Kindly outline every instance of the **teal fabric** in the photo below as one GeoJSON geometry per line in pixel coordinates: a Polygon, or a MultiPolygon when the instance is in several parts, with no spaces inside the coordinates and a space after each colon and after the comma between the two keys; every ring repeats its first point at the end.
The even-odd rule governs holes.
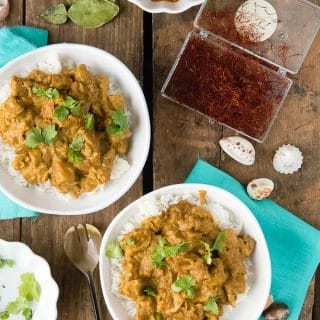
{"type": "Polygon", "coordinates": [[[13,59],[25,53],[46,45],[48,40],[48,31],[41,29],[31,27],[23,26],[15,26],[11,27],[4,27],[0,28],[0,67],[4,66],[7,63],[13,59]]]}
{"type": "MultiPolygon", "coordinates": [[[[48,40],[48,32],[45,30],[31,27],[21,26],[15,26],[11,27],[4,27],[0,28],[0,67],[4,66],[8,62],[17,57],[38,47],[45,46],[48,40]]],[[[0,193],[0,219],[10,219],[14,218],[35,216],[38,214],[23,208],[17,205],[6,197],[6,196],[0,193]]]]}
{"type": "Polygon", "coordinates": [[[290,314],[288,319],[293,320],[297,320],[301,311],[307,291],[308,287],[320,261],[320,232],[275,203],[268,199],[260,201],[256,201],[249,198],[243,186],[236,180],[227,174],[203,161],[199,160],[186,180],[187,183],[202,183],[219,187],[228,191],[236,196],[249,207],[257,219],[264,233],[270,253],[272,266],[272,284],[271,293],[276,301],[284,302],[290,306],[290,314]]]}

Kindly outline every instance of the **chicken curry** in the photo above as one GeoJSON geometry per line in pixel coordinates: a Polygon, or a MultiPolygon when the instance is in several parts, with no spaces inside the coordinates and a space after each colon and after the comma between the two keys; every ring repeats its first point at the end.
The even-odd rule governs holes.
{"type": "Polygon", "coordinates": [[[124,236],[120,243],[123,254],[122,266],[123,270],[120,280],[119,292],[136,303],[136,320],[159,320],[163,319],[182,320],[202,320],[206,319],[217,320],[223,313],[223,305],[236,306],[237,295],[246,292],[246,272],[245,259],[251,255],[255,246],[255,241],[247,235],[238,236],[233,229],[222,230],[209,212],[202,206],[197,206],[184,200],[171,206],[159,216],[153,216],[143,221],[140,226],[124,236]]]}
{"type": "Polygon", "coordinates": [[[128,151],[128,141],[131,134],[129,130],[128,122],[124,110],[124,98],[120,95],[109,95],[109,79],[102,75],[95,75],[90,72],[85,65],[79,65],[71,69],[64,70],[59,74],[48,74],[34,69],[26,78],[20,78],[15,76],[11,78],[11,94],[0,108],[0,137],[3,142],[14,147],[16,155],[12,165],[14,169],[19,171],[29,184],[42,184],[48,181],[62,193],[76,197],[85,192],[93,191],[96,187],[109,181],[114,160],[117,155],[125,155],[128,151]]]}

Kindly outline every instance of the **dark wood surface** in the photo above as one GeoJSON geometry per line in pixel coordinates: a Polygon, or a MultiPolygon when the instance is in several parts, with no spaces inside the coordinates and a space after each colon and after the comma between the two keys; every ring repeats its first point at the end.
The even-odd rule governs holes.
{"type": "MultiPolygon", "coordinates": [[[[84,30],[70,23],[60,26],[51,25],[43,22],[37,17],[50,5],[57,3],[57,0],[11,0],[11,14],[5,24],[23,24],[46,28],[49,32],[49,43],[68,42],[89,44],[113,53],[129,67],[144,87],[152,118],[153,130],[153,146],[144,173],[127,194],[112,206],[95,214],[73,217],[63,217],[43,215],[36,221],[27,219],[0,221],[0,238],[25,242],[37,253],[47,259],[60,289],[58,320],[78,320],[93,319],[88,291],[84,277],[65,258],[62,246],[63,236],[68,227],[74,224],[85,222],[95,224],[103,233],[117,212],[144,193],[166,185],[183,182],[199,157],[231,174],[244,184],[256,177],[269,177],[275,181],[277,188],[273,195],[273,199],[315,227],[320,228],[319,204],[320,200],[320,81],[319,73],[320,55],[320,33],[316,39],[300,72],[294,77],[295,83],[271,132],[270,136],[264,144],[256,144],[257,158],[255,165],[248,167],[241,166],[225,155],[218,146],[219,139],[224,136],[233,135],[232,131],[223,128],[219,125],[212,124],[204,117],[161,98],[160,90],[186,35],[193,27],[193,21],[197,7],[179,15],[157,14],[152,17],[126,1],[121,0],[121,13],[113,22],[95,30],[84,30]],[[288,176],[277,174],[272,167],[272,156],[277,147],[285,143],[295,144],[303,151],[305,158],[304,168],[296,174],[288,176]]],[[[299,320],[320,320],[320,276],[318,271],[316,279],[311,285],[299,320]]],[[[98,295],[103,314],[103,319],[112,319],[106,310],[100,289],[98,295]]],[[[96,274],[97,287],[99,287],[98,272],[96,274]]]]}

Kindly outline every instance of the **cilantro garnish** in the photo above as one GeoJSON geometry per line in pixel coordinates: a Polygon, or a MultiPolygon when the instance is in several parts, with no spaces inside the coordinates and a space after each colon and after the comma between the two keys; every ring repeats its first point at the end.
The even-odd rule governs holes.
{"type": "Polygon", "coordinates": [[[88,131],[92,131],[94,128],[94,115],[90,113],[87,113],[84,118],[84,123],[85,129],[90,130],[88,131]]]}
{"type": "Polygon", "coordinates": [[[106,249],[106,256],[113,259],[122,259],[123,257],[123,251],[121,247],[120,246],[119,242],[115,240],[107,244],[106,249]]]}
{"type": "Polygon", "coordinates": [[[126,131],[127,131],[129,126],[127,118],[125,114],[124,110],[117,110],[112,112],[111,113],[112,123],[106,128],[107,132],[111,135],[120,136],[126,131]]]}
{"type": "Polygon", "coordinates": [[[128,238],[128,240],[126,242],[127,245],[135,245],[136,243],[136,241],[132,238],[128,238]]]}
{"type": "Polygon", "coordinates": [[[161,314],[162,313],[156,312],[156,320],[162,320],[163,318],[161,314]]]}
{"type": "Polygon", "coordinates": [[[193,299],[195,296],[194,285],[195,287],[196,281],[192,276],[188,275],[183,275],[185,276],[178,277],[174,283],[172,284],[171,289],[176,292],[180,292],[183,291],[187,294],[188,298],[193,299]]]}
{"type": "Polygon", "coordinates": [[[0,313],[0,319],[2,320],[9,319],[11,314],[13,315],[17,315],[21,313],[24,317],[25,320],[31,320],[33,313],[30,303],[34,301],[39,302],[41,293],[41,288],[35,277],[33,273],[25,273],[20,276],[22,282],[18,288],[19,296],[13,301],[9,303],[4,311],[0,313]]]}
{"type": "Polygon", "coordinates": [[[57,99],[59,96],[59,92],[58,90],[54,88],[50,88],[46,89],[40,87],[34,86],[32,87],[32,91],[36,96],[48,99],[57,99]]]}
{"type": "Polygon", "coordinates": [[[151,296],[155,297],[156,296],[156,292],[155,289],[150,286],[145,286],[147,287],[143,287],[142,291],[143,295],[147,296],[151,296]]]}
{"type": "Polygon", "coordinates": [[[68,161],[71,163],[75,164],[79,164],[83,159],[83,157],[80,152],[84,145],[84,139],[82,135],[79,135],[75,137],[70,145],[69,144],[68,151],[68,161]]]}
{"type": "Polygon", "coordinates": [[[83,102],[84,101],[79,101],[74,99],[70,96],[66,96],[66,97],[63,102],[62,105],[54,110],[54,115],[59,121],[63,121],[70,113],[76,116],[79,116],[81,112],[81,105],[83,102]]]}
{"type": "Polygon", "coordinates": [[[211,252],[216,250],[217,251],[221,253],[223,253],[222,242],[225,238],[225,234],[222,230],[218,235],[212,247],[210,247],[208,243],[201,241],[201,242],[204,246],[207,252],[205,256],[203,258],[206,263],[206,264],[211,265],[212,261],[211,254],[211,252]]]}
{"type": "Polygon", "coordinates": [[[158,268],[166,265],[166,262],[164,261],[166,257],[176,257],[178,254],[183,252],[187,250],[187,244],[184,242],[174,246],[167,245],[167,243],[164,239],[160,239],[158,245],[156,249],[152,254],[151,259],[152,257],[152,263],[154,267],[158,268]]]}
{"type": "Polygon", "coordinates": [[[57,135],[57,132],[55,128],[55,125],[49,125],[43,129],[37,128],[36,127],[32,128],[27,132],[26,137],[25,143],[28,147],[32,148],[36,148],[37,147],[39,143],[44,143],[49,145],[54,143],[56,139],[57,135]]]}
{"type": "Polygon", "coordinates": [[[208,302],[203,308],[204,311],[213,313],[215,315],[219,315],[219,307],[216,301],[217,298],[209,297],[208,300],[208,302]]]}
{"type": "Polygon", "coordinates": [[[11,268],[14,264],[14,260],[10,259],[8,259],[0,258],[0,269],[4,267],[5,266],[7,266],[11,268]]]}

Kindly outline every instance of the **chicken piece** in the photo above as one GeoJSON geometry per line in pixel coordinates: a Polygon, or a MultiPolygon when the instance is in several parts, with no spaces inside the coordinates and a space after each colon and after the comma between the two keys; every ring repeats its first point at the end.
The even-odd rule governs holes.
{"type": "Polygon", "coordinates": [[[108,97],[111,104],[113,110],[123,109],[124,107],[124,97],[121,95],[113,95],[108,97]]]}
{"type": "Polygon", "coordinates": [[[51,176],[51,181],[52,185],[56,187],[58,189],[63,193],[67,193],[71,191],[72,191],[72,186],[77,183],[76,178],[75,169],[71,164],[64,160],[62,160],[55,156],[52,163],[51,176]]]}

